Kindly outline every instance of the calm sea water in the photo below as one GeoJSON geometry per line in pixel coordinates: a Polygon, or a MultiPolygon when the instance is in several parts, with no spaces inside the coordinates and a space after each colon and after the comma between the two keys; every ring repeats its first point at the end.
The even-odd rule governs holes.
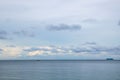
{"type": "Polygon", "coordinates": [[[0,80],[120,80],[120,61],[0,61],[0,80]]]}

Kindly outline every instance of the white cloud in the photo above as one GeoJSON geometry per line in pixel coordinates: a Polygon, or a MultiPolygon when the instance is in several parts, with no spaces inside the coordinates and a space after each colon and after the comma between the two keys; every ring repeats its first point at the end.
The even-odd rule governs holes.
{"type": "Polygon", "coordinates": [[[21,55],[22,49],[21,47],[2,47],[1,57],[0,55],[0,57],[5,58],[13,58],[23,56],[21,55]]]}
{"type": "Polygon", "coordinates": [[[34,56],[39,55],[43,55],[44,51],[42,51],[36,50],[38,51],[33,51],[28,53],[28,56],[34,56]]]}

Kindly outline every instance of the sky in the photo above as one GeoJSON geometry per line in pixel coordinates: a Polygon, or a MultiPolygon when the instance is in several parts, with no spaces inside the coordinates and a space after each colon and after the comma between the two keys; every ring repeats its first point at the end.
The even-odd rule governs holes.
{"type": "Polygon", "coordinates": [[[0,60],[22,59],[105,59],[109,57],[115,58],[116,59],[120,59],[120,4],[119,6],[120,0],[18,0],[0,0],[0,60]]]}

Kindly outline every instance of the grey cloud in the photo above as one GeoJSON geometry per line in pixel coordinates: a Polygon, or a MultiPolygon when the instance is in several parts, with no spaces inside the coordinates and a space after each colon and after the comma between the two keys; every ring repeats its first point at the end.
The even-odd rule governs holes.
{"type": "Polygon", "coordinates": [[[30,37],[34,37],[36,35],[34,33],[29,31],[30,30],[23,30],[15,31],[17,30],[12,31],[8,31],[10,32],[4,30],[0,30],[0,39],[2,40],[6,40],[11,39],[15,36],[21,36],[30,37]]]}
{"type": "Polygon", "coordinates": [[[112,54],[120,54],[120,46],[116,47],[106,49],[106,51],[112,54]]]}
{"type": "Polygon", "coordinates": [[[38,48],[30,48],[28,49],[24,49],[22,50],[30,52],[40,50],[42,49],[38,48]]]}
{"type": "Polygon", "coordinates": [[[87,52],[91,54],[97,53],[98,54],[102,53],[100,52],[105,52],[109,54],[115,54],[113,55],[119,54],[120,56],[120,47],[112,47],[114,48],[108,47],[103,47],[93,46],[95,47],[91,46],[87,49],[88,48],[82,48],[78,49],[80,53],[81,52],[87,52]]]}
{"type": "Polygon", "coordinates": [[[0,30],[0,39],[9,39],[7,37],[8,33],[6,31],[2,30],[0,30]]]}
{"type": "Polygon", "coordinates": [[[120,20],[118,23],[119,27],[120,25],[120,20]]]}
{"type": "Polygon", "coordinates": [[[65,31],[66,30],[73,31],[76,30],[74,31],[79,30],[81,29],[81,26],[79,25],[72,25],[64,24],[60,24],[58,25],[51,25],[47,26],[47,29],[50,31],[65,31]]]}
{"type": "Polygon", "coordinates": [[[13,34],[16,35],[20,35],[18,36],[22,35],[21,36],[34,37],[36,35],[33,33],[25,30],[22,30],[18,31],[14,31],[13,34]]]}
{"type": "Polygon", "coordinates": [[[6,31],[2,30],[0,31],[0,35],[3,34],[1,35],[6,35],[8,33],[6,31]]]}
{"type": "Polygon", "coordinates": [[[0,51],[3,51],[3,49],[0,49],[0,51]]]}
{"type": "Polygon", "coordinates": [[[6,45],[6,47],[17,47],[14,45],[6,45]]]}
{"type": "Polygon", "coordinates": [[[0,36],[1,41],[2,40],[4,40],[9,39],[5,36],[0,36]]]}
{"type": "Polygon", "coordinates": [[[82,45],[98,45],[94,42],[87,42],[82,45]]]}
{"type": "Polygon", "coordinates": [[[0,48],[0,54],[2,54],[3,49],[0,48]]]}
{"type": "Polygon", "coordinates": [[[98,20],[96,19],[85,19],[81,22],[93,23],[98,22],[98,20]]]}
{"type": "Polygon", "coordinates": [[[76,48],[71,50],[75,53],[88,52],[93,52],[93,51],[88,49],[82,48],[76,48]]]}

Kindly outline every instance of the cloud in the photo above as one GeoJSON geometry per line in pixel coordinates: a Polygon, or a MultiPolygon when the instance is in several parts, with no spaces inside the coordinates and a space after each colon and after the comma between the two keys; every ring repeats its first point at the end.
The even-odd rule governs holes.
{"type": "Polygon", "coordinates": [[[87,19],[82,20],[82,22],[90,23],[94,23],[99,21],[96,19],[89,18],[87,19]]]}
{"type": "Polygon", "coordinates": [[[0,48],[0,55],[2,53],[3,49],[0,48]]]}
{"type": "Polygon", "coordinates": [[[0,51],[3,51],[3,49],[0,49],[0,51]]]}
{"type": "Polygon", "coordinates": [[[46,52],[43,51],[38,50],[34,51],[30,52],[29,51],[28,56],[33,56],[40,55],[44,55],[42,54],[46,52]]]}
{"type": "Polygon", "coordinates": [[[82,45],[98,45],[94,42],[87,42],[82,45]]]}
{"type": "Polygon", "coordinates": [[[9,39],[7,37],[8,33],[6,31],[2,30],[0,30],[0,39],[9,39]]]}
{"type": "Polygon", "coordinates": [[[120,20],[118,23],[119,27],[120,25],[120,20]]]}
{"type": "Polygon", "coordinates": [[[109,55],[120,55],[119,51],[120,53],[120,47],[112,47],[114,48],[110,47],[104,47],[96,45],[93,45],[93,43],[90,43],[90,44],[78,46],[77,47],[73,46],[73,47],[68,46],[70,47],[58,46],[60,47],[56,46],[46,46],[48,47],[43,46],[39,47],[31,48],[24,50],[25,51],[29,53],[26,55],[31,56],[47,55],[79,55],[84,53],[85,54],[95,55],[99,55],[104,52],[105,53],[107,53],[109,55]]]}
{"type": "Polygon", "coordinates": [[[73,25],[63,24],[60,24],[56,25],[51,25],[47,26],[47,29],[50,31],[68,31],[66,30],[71,31],[81,30],[81,26],[79,25],[73,25]]]}
{"type": "Polygon", "coordinates": [[[6,45],[6,47],[17,47],[14,45],[6,45]]]}
{"type": "Polygon", "coordinates": [[[40,48],[29,48],[28,49],[24,49],[22,50],[30,52],[40,50],[40,48]]]}
{"type": "Polygon", "coordinates": [[[21,31],[13,31],[13,35],[22,36],[30,37],[34,37],[35,35],[35,34],[27,30],[28,31],[24,30],[19,30],[21,31]]]}
{"type": "Polygon", "coordinates": [[[66,52],[66,50],[56,46],[41,46],[39,47],[26,49],[23,50],[28,52],[28,56],[32,56],[43,55],[57,55],[62,54],[66,52]]]}
{"type": "Polygon", "coordinates": [[[0,33],[0,35],[7,35],[7,32],[3,30],[1,30],[0,33]]]}
{"type": "Polygon", "coordinates": [[[27,46],[21,47],[13,46],[9,46],[1,48],[0,47],[0,51],[1,55],[0,56],[9,57],[21,57],[22,59],[22,56],[30,57],[41,56],[89,56],[87,55],[92,56],[111,56],[116,55],[116,56],[120,55],[120,46],[112,47],[110,47],[100,46],[93,42],[85,42],[87,43],[84,43],[88,45],[83,45],[83,44],[79,46],[42,46],[32,47],[28,46],[27,48],[27,46]]]}
{"type": "MultiPolygon", "coordinates": [[[[31,30],[21,30],[23,29],[19,30],[13,30],[15,29],[11,30],[8,30],[10,31],[4,30],[0,30],[0,38],[1,40],[5,40],[16,39],[15,37],[24,37],[22,38],[27,37],[35,37],[34,31],[33,33],[31,30]]],[[[29,29],[29,28],[30,27],[26,28],[29,29]]]]}
{"type": "Polygon", "coordinates": [[[30,51],[29,52],[31,51],[42,50],[43,50],[47,51],[52,49],[52,47],[48,46],[41,46],[39,47],[35,47],[24,49],[22,50],[26,51],[30,51]]]}
{"type": "Polygon", "coordinates": [[[0,36],[1,41],[2,40],[4,40],[9,39],[5,36],[0,36]]]}
{"type": "Polygon", "coordinates": [[[1,55],[3,50],[1,48],[0,51],[0,55],[1,55]]]}
{"type": "Polygon", "coordinates": [[[12,58],[17,57],[21,56],[22,48],[20,47],[3,47],[1,51],[1,56],[4,58],[14,57],[12,58]]]}

